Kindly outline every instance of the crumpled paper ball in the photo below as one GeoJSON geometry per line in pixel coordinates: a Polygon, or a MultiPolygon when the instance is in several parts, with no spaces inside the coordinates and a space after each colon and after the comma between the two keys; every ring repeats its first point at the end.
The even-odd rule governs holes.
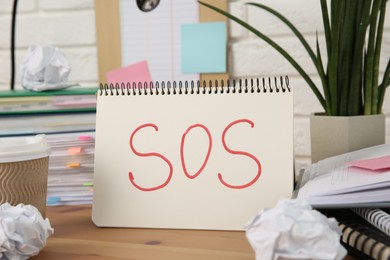
{"type": "Polygon", "coordinates": [[[281,199],[274,208],[264,209],[249,222],[245,227],[247,237],[256,255],[256,260],[299,259],[330,259],[341,260],[346,256],[347,251],[340,243],[341,230],[339,229],[337,220],[333,218],[328,218],[317,210],[313,210],[311,206],[304,200],[291,199],[281,199]]]}
{"type": "Polygon", "coordinates": [[[65,56],[58,47],[46,45],[40,45],[36,44],[29,47],[28,51],[21,67],[22,73],[22,79],[21,79],[23,88],[34,91],[40,91],[60,89],[66,88],[72,86],[72,85],[68,83],[68,77],[71,71],[68,61],[65,56]]]}
{"type": "Polygon", "coordinates": [[[12,206],[8,203],[0,204],[0,259],[9,259],[14,260],[25,259],[38,254],[40,250],[44,247],[49,236],[53,234],[54,231],[50,224],[49,220],[43,218],[38,209],[31,205],[18,204],[17,206],[12,206]]]}

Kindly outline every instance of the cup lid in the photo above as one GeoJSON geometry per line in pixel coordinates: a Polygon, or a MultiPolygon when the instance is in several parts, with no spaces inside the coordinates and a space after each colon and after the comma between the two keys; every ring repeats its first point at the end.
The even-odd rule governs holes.
{"type": "Polygon", "coordinates": [[[47,142],[45,135],[41,134],[40,135],[23,137],[14,137],[0,138],[0,163],[5,163],[30,160],[47,157],[50,153],[50,148],[47,142]]]}

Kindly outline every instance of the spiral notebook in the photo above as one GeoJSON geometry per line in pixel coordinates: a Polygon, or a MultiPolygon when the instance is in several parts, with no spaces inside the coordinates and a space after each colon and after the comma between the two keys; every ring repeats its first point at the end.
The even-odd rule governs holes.
{"type": "Polygon", "coordinates": [[[348,254],[357,259],[371,259],[386,260],[390,259],[390,241],[389,236],[384,230],[380,230],[379,226],[375,227],[377,223],[378,225],[385,224],[387,220],[386,214],[388,215],[388,209],[353,208],[355,209],[344,208],[342,209],[320,209],[320,211],[328,217],[333,217],[337,219],[341,232],[342,230],[341,242],[344,247],[348,250],[348,254]]]}
{"type": "Polygon", "coordinates": [[[379,208],[352,208],[351,210],[353,211],[364,219],[371,224],[388,236],[390,240],[390,209],[387,209],[388,212],[379,208]]]}
{"type": "Polygon", "coordinates": [[[183,229],[243,230],[246,223],[263,208],[273,207],[280,198],[291,198],[293,186],[293,94],[287,77],[215,82],[166,82],[112,85],[101,85],[97,101],[94,189],[92,219],[97,226],[104,227],[171,228],[183,229]]]}

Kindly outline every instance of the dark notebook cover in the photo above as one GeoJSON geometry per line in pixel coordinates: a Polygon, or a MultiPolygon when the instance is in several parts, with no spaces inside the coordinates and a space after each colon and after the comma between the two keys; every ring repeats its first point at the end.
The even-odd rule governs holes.
{"type": "Polygon", "coordinates": [[[349,209],[321,209],[320,211],[328,217],[335,217],[339,223],[339,226],[342,232],[341,242],[348,251],[349,254],[357,259],[371,259],[390,260],[390,237],[380,230],[375,227],[358,215],[349,209]]]}

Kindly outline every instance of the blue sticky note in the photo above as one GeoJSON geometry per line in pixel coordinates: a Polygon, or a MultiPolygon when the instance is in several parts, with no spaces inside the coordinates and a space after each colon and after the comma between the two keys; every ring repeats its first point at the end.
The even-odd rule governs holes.
{"type": "Polygon", "coordinates": [[[211,22],[209,23],[183,24],[181,27],[181,39],[182,53],[181,64],[183,73],[221,73],[226,72],[226,57],[227,39],[226,26],[225,22],[211,22]]]}
{"type": "Polygon", "coordinates": [[[61,200],[62,199],[58,196],[51,196],[53,197],[49,197],[47,200],[47,204],[50,205],[55,204],[61,200]]]}

